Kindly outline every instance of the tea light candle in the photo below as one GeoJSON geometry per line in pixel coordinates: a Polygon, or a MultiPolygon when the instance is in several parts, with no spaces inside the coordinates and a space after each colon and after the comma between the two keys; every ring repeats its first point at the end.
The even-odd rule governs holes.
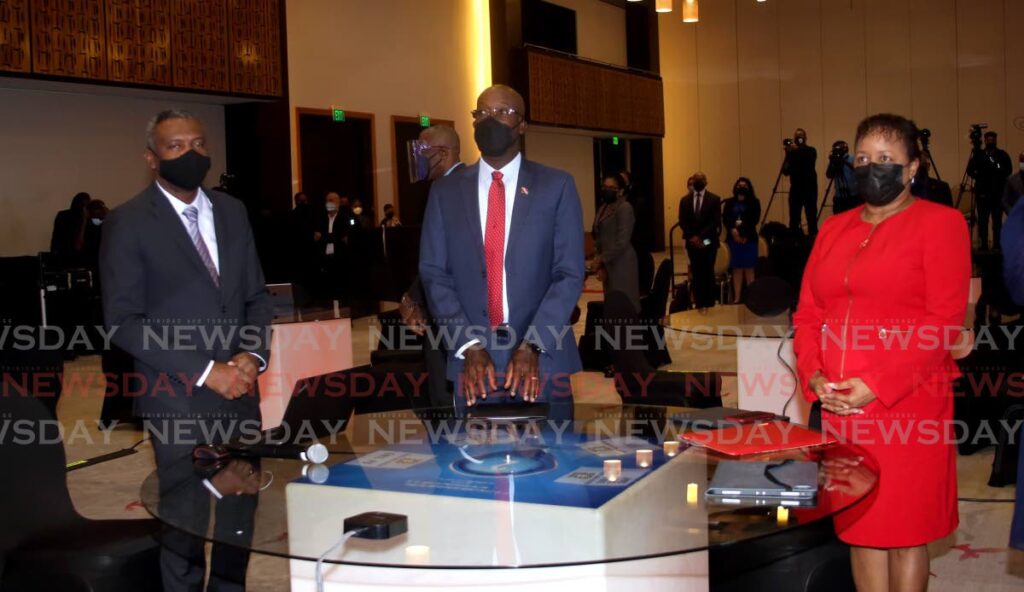
{"type": "Polygon", "coordinates": [[[405,547],[405,556],[407,564],[418,565],[426,565],[430,563],[430,547],[425,545],[413,545],[405,547]]]}
{"type": "Polygon", "coordinates": [[[687,486],[687,491],[686,495],[687,499],[687,503],[690,505],[695,505],[698,503],[699,487],[698,483],[689,483],[687,486]]]}
{"type": "Polygon", "coordinates": [[[680,442],[676,441],[666,441],[663,445],[663,449],[666,456],[671,457],[676,456],[679,452],[680,446],[680,442]]]}
{"type": "Polygon", "coordinates": [[[621,460],[615,459],[604,461],[604,475],[606,480],[611,481],[616,481],[621,475],[622,469],[621,460]]]}
{"type": "Polygon", "coordinates": [[[777,524],[780,526],[784,526],[788,524],[789,516],[789,509],[783,506],[779,506],[777,509],[777,524]]]}
{"type": "Polygon", "coordinates": [[[653,464],[653,450],[647,449],[641,449],[636,451],[636,463],[639,467],[643,468],[647,468],[653,464]]]}

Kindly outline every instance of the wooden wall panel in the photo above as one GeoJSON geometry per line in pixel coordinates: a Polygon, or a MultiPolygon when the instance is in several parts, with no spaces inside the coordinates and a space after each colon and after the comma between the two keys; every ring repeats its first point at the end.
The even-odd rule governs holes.
{"type": "Polygon", "coordinates": [[[95,79],[106,79],[106,66],[104,0],[32,0],[30,7],[32,17],[32,37],[31,41],[33,72],[51,75],[95,79]]]}
{"type": "Polygon", "coordinates": [[[229,59],[232,92],[280,96],[282,92],[281,70],[281,49],[279,4],[278,0],[228,0],[229,42],[229,59]]]}
{"type": "Polygon", "coordinates": [[[865,24],[865,35],[867,40],[886,40],[882,42],[866,42],[867,108],[869,113],[891,113],[910,114],[912,109],[911,90],[912,78],[910,64],[911,49],[910,45],[912,25],[918,26],[916,14],[912,21],[908,0],[866,0],[865,12],[867,16],[865,24]],[[885,14],[885,19],[876,17],[885,14]]]}
{"type": "Polygon", "coordinates": [[[173,83],[171,68],[171,55],[170,4],[164,0],[106,0],[108,79],[114,81],[167,86],[173,83]]]}
{"type": "Polygon", "coordinates": [[[228,32],[225,0],[173,0],[171,11],[171,21],[173,56],[173,79],[175,87],[216,91],[230,91],[228,57],[228,32]]]}
{"type": "Polygon", "coordinates": [[[0,71],[28,72],[31,68],[29,48],[30,31],[29,0],[0,0],[0,71]]]}
{"type": "Polygon", "coordinates": [[[697,73],[700,126],[700,149],[703,156],[702,169],[707,176],[710,190],[725,198],[731,195],[732,185],[741,172],[740,151],[739,147],[741,130],[739,121],[736,23],[737,9],[734,1],[700,3],[702,23],[696,29],[697,51],[697,73]]]}
{"type": "Polygon", "coordinates": [[[574,128],[661,136],[664,132],[664,118],[662,84],[660,79],[602,66],[530,49],[525,55],[526,85],[528,89],[529,121],[536,123],[574,128]]]}
{"type": "Polygon", "coordinates": [[[930,129],[932,138],[930,150],[942,179],[952,184],[955,192],[966,163],[960,161],[959,146],[964,143],[966,133],[957,126],[957,57],[956,44],[949,41],[956,38],[955,0],[910,0],[914,26],[910,28],[913,117],[919,127],[930,129]]]}

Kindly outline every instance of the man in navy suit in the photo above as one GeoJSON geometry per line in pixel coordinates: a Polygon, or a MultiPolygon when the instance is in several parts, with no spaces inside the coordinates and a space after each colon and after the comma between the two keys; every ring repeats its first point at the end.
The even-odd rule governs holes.
{"type": "Polygon", "coordinates": [[[524,100],[514,89],[500,84],[486,89],[478,98],[474,119],[474,135],[482,160],[438,180],[432,185],[423,226],[419,269],[431,309],[449,348],[448,378],[456,384],[456,406],[463,404],[525,402],[571,403],[570,375],[582,368],[569,318],[580,295],[585,274],[581,204],[571,175],[524,159],[521,153],[522,135],[526,130],[524,100]]]}
{"type": "Polygon", "coordinates": [[[207,591],[243,590],[248,554],[243,550],[251,535],[256,498],[241,491],[218,491],[210,481],[168,496],[180,479],[181,466],[189,466],[195,444],[217,443],[260,432],[260,412],[256,386],[258,372],[266,368],[272,310],[245,207],[233,197],[200,186],[210,166],[203,127],[195,117],[183,111],[171,110],[159,113],[149,124],[145,157],[155,179],[144,191],[111,212],[105,221],[100,252],[100,266],[105,324],[113,330],[112,341],[134,359],[136,373],[143,382],[145,392],[135,399],[135,413],[143,417],[151,436],[161,489],[160,517],[178,526],[161,537],[161,562],[164,591],[201,590],[205,576],[204,542],[183,532],[206,533],[212,496],[216,498],[216,530],[219,542],[232,539],[237,545],[213,545],[207,591]]]}

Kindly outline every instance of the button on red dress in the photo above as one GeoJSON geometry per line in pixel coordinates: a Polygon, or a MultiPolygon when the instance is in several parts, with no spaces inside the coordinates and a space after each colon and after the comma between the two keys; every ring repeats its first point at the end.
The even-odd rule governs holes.
{"type": "Polygon", "coordinates": [[[794,343],[799,375],[806,399],[817,400],[807,384],[819,369],[831,383],[856,377],[862,379],[876,396],[861,415],[841,416],[823,411],[823,427],[844,440],[865,448],[878,462],[879,484],[871,496],[835,518],[837,533],[844,542],[856,546],[889,548],[921,545],[950,534],[958,525],[955,451],[951,425],[953,417],[953,380],[960,374],[948,350],[963,330],[971,271],[969,234],[963,215],[954,208],[919,200],[875,226],[860,219],[863,206],[829,218],[821,229],[805,270],[798,309],[794,317],[794,343]]]}

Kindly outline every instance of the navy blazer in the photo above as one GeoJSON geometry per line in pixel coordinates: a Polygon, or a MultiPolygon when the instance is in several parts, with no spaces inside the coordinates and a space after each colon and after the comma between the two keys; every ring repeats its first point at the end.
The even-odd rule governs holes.
{"type": "MultiPolygon", "coordinates": [[[[582,369],[570,318],[582,291],[585,274],[582,207],[573,179],[569,174],[524,159],[521,163],[506,251],[505,266],[509,312],[509,324],[517,343],[525,339],[541,348],[540,366],[542,373],[569,375],[582,369]]],[[[422,232],[419,269],[432,313],[449,346],[448,378],[456,382],[462,370],[462,361],[454,357],[455,353],[475,338],[480,338],[491,355],[498,373],[503,373],[512,350],[506,347],[499,350],[487,343],[486,335],[490,330],[487,302],[486,272],[478,193],[479,163],[459,169],[434,182],[429,195],[422,232]]]]}
{"type": "Polygon", "coordinates": [[[205,416],[238,417],[244,419],[259,417],[258,396],[245,396],[229,402],[208,388],[194,386],[212,359],[223,363],[239,352],[250,351],[269,361],[269,328],[273,312],[245,207],[242,202],[224,193],[202,189],[212,202],[220,270],[219,287],[210,276],[176,211],[155,183],[133,198],[112,211],[105,220],[100,252],[100,269],[105,325],[114,329],[112,343],[134,357],[136,370],[143,382],[144,393],[135,400],[135,412],[140,415],[205,416]]]}

